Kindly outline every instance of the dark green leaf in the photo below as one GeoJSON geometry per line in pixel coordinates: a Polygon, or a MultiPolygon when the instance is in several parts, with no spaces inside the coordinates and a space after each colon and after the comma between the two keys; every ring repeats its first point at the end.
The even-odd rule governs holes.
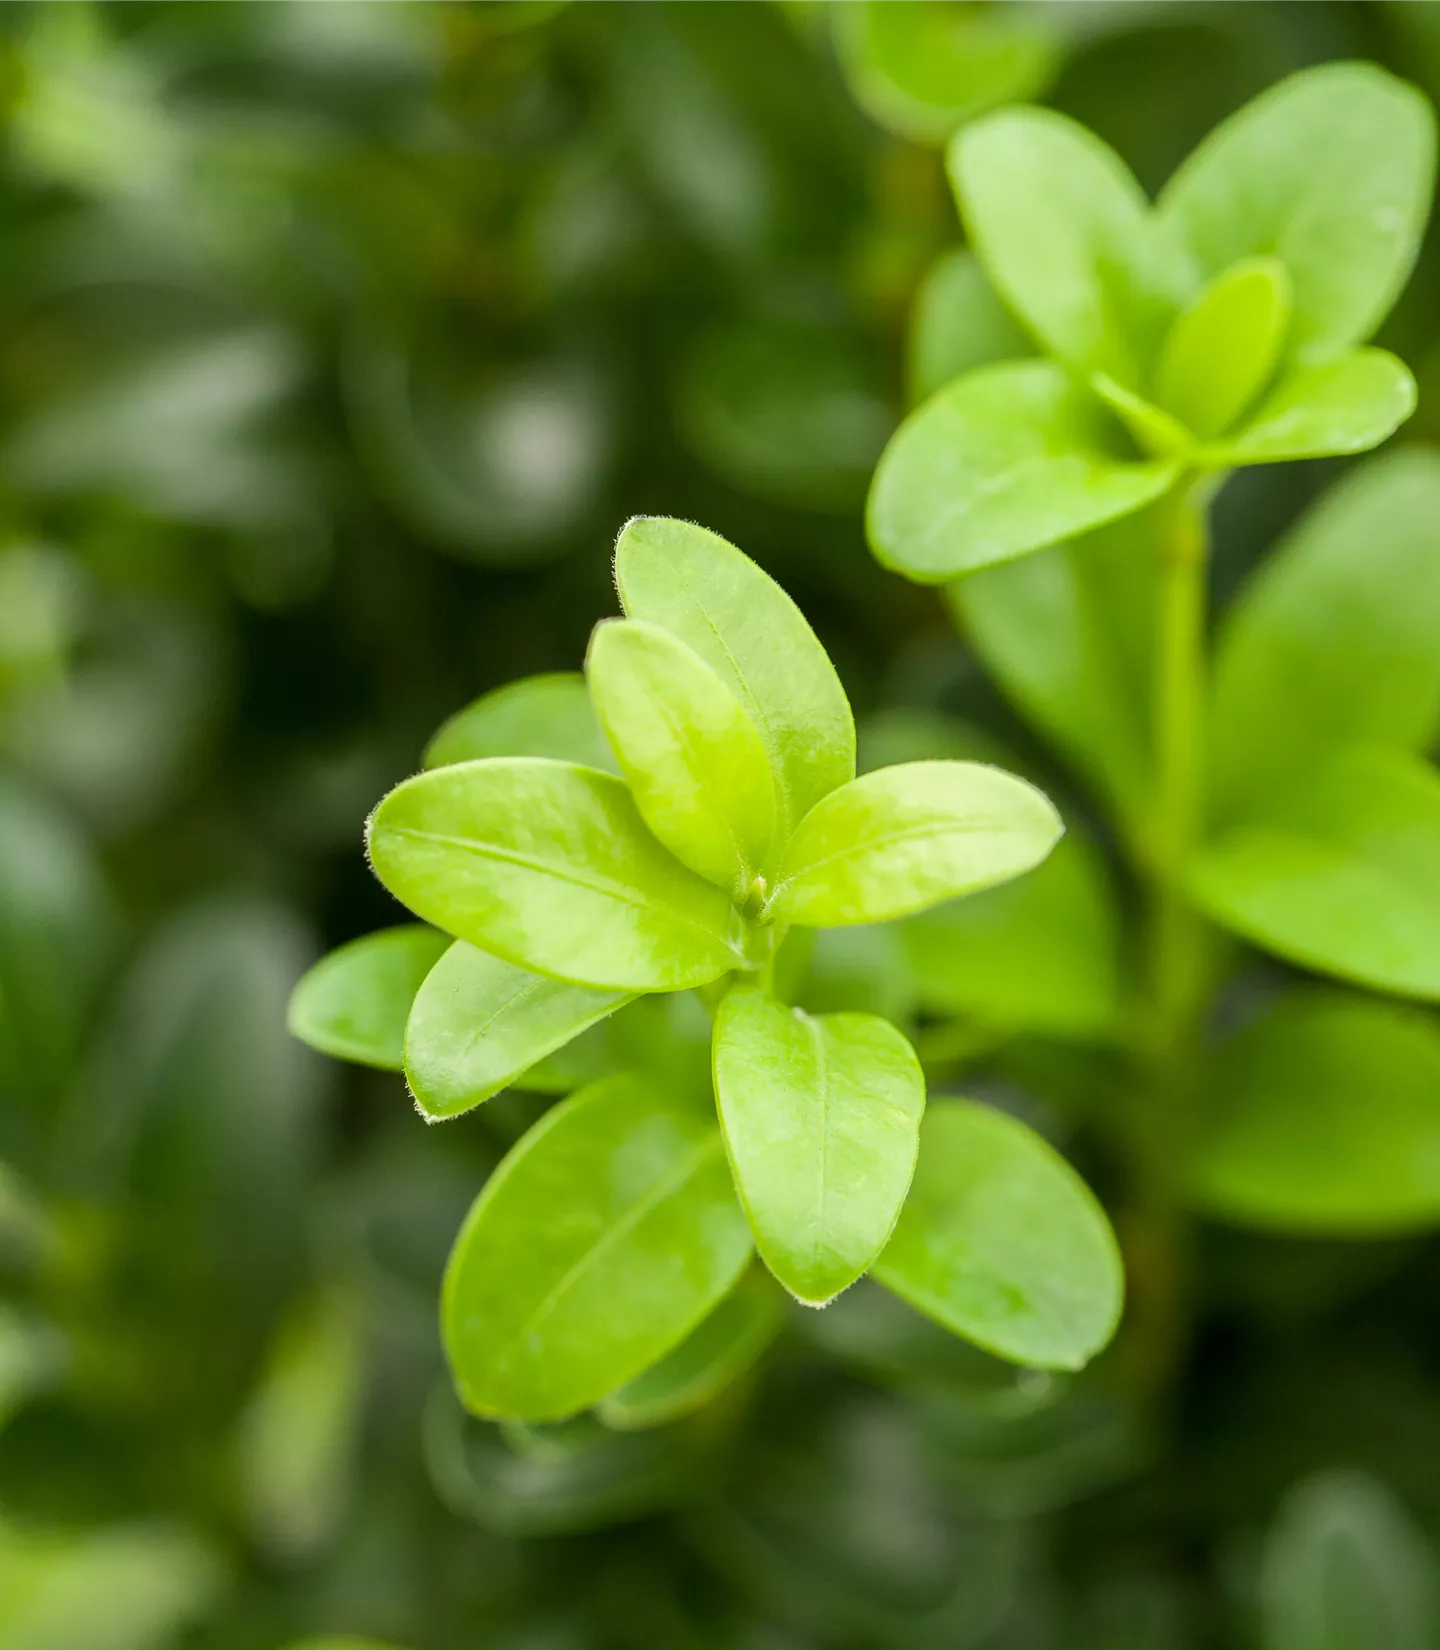
{"type": "Polygon", "coordinates": [[[314,1048],[335,1057],[390,1070],[403,1070],[406,1020],[420,985],[451,943],[448,936],[428,926],[413,924],[394,927],[352,941],[321,959],[300,979],[291,996],[287,1015],[290,1032],[314,1048]]]}

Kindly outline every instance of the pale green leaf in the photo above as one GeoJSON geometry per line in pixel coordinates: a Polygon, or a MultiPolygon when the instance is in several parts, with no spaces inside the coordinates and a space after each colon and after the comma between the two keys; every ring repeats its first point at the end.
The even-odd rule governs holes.
{"type": "Polygon", "coordinates": [[[1372,64],[1330,63],[1284,79],[1218,127],[1175,174],[1161,196],[1157,216],[1204,282],[1247,257],[1272,254],[1286,265],[1293,285],[1294,309],[1287,349],[1302,360],[1321,360],[1365,340],[1383,319],[1409,275],[1429,211],[1434,163],[1434,119],[1422,95],[1372,64]]]}
{"type": "Polygon", "coordinates": [[[297,983],[289,1001],[288,1022],[291,1032],[310,1046],[335,1057],[390,1070],[403,1069],[406,1018],[422,981],[450,944],[448,936],[428,926],[407,924],[376,932],[342,946],[319,961],[297,983]]]}
{"type": "Polygon", "coordinates": [[[1215,921],[1291,961],[1377,989],[1428,999],[1440,999],[1440,774],[1407,753],[1374,747],[1347,747],[1304,780],[1282,786],[1202,849],[1188,877],[1192,896],[1215,921]]]}
{"type": "Polygon", "coordinates": [[[822,796],[849,780],[854,774],[854,727],[849,704],[828,656],[794,602],[762,569],[728,542],[703,528],[669,518],[639,517],[626,524],[615,551],[615,579],[626,614],[670,630],[696,652],[738,697],[764,742],[775,787],[777,844],[822,796]]]}
{"type": "Polygon", "coordinates": [[[970,241],[1005,302],[1057,359],[1078,373],[1105,372],[1126,387],[1138,388],[1156,341],[1174,312],[1179,276],[1164,260],[1164,248],[1153,228],[1146,197],[1122,160],[1100,138],[1067,117],[1050,110],[1017,107],[991,115],[958,132],[948,150],[948,170],[970,241]]]}
{"type": "Polygon", "coordinates": [[[1311,1234],[1369,1234],[1397,1231],[1440,1222],[1440,1033],[1431,1017],[1412,1008],[1314,988],[1285,996],[1220,1049],[1206,1073],[1207,1115],[1191,1181],[1195,1200],[1206,1212],[1247,1225],[1311,1234]]]}
{"type": "Polygon", "coordinates": [[[1407,367],[1394,356],[1377,349],[1360,349],[1322,363],[1295,367],[1262,403],[1251,420],[1233,436],[1203,449],[1204,460],[1218,468],[1363,452],[1380,444],[1413,413],[1416,402],[1416,385],[1407,367]]]}
{"type": "Polygon", "coordinates": [[[484,758],[518,756],[548,757],[612,772],[619,771],[595,715],[583,676],[576,671],[530,676],[490,691],[448,719],[434,736],[425,750],[424,767],[431,768],[484,758]]]}
{"type": "Polygon", "coordinates": [[[1198,437],[1209,438],[1222,434],[1249,408],[1273,376],[1285,344],[1292,306],[1291,284],[1285,264],[1274,257],[1252,257],[1239,262],[1214,278],[1173,324],[1164,341],[1155,374],[1154,391],[1157,401],[1198,437]]]}
{"type": "Polygon", "coordinates": [[[444,930],[523,967],[581,984],[624,991],[685,989],[739,966],[737,916],[727,897],[668,855],[647,830],[623,781],[585,768],[546,759],[512,758],[470,762],[417,775],[385,796],[368,823],[367,840],[374,871],[397,898],[444,930]]]}
{"type": "Polygon", "coordinates": [[[921,582],[939,582],[1024,555],[1136,511],[1166,491],[1178,472],[1172,461],[1137,460],[1126,452],[1127,438],[1101,403],[1052,362],[1026,361],[988,366],[952,382],[905,419],[878,465],[866,510],[871,547],[882,564],[921,582]]]}
{"type": "Polygon", "coordinates": [[[1217,815],[1233,818],[1246,800],[1310,771],[1338,742],[1364,742],[1424,752],[1440,728],[1440,562],[1434,537],[1440,517],[1440,458],[1427,449],[1413,448],[1379,456],[1358,468],[1331,489],[1269,559],[1237,601],[1220,634],[1209,713],[1212,791],[1217,815]]]}
{"type": "Polygon", "coordinates": [[[959,124],[1001,104],[1026,99],[1042,92],[1054,69],[1058,52],[1053,35],[1034,17],[945,0],[858,0],[831,9],[842,63],[856,101],[878,122],[913,142],[942,142],[959,124]]]}
{"type": "Polygon", "coordinates": [[[907,353],[909,398],[912,404],[920,403],[955,378],[986,365],[1034,356],[1036,347],[1001,302],[978,260],[966,249],[955,248],[941,255],[929,270],[916,295],[910,316],[907,353]]]}
{"type": "Polygon", "coordinates": [[[405,1031],[405,1071],[421,1113],[432,1119],[453,1117],[476,1106],[525,1074],[529,1069],[629,1000],[625,992],[594,990],[532,973],[457,940],[431,971],[416,996],[405,1031]]]}
{"type": "Polygon", "coordinates": [[[782,1297],[762,1271],[752,1271],[679,1346],[649,1369],[598,1403],[596,1413],[606,1425],[621,1432],[661,1426],[704,1407],[754,1365],[780,1329],[782,1297]]]}
{"type": "Polygon", "coordinates": [[[894,1227],[914,1170],[925,1087],[918,1060],[906,1039],[888,1021],[869,1014],[806,1015],[755,989],[732,989],[720,1006],[715,1025],[714,1064],[716,1101],[735,1182],[762,1259],[781,1283],[805,1304],[820,1306],[854,1282],[876,1258],[894,1227]]]}
{"type": "Polygon", "coordinates": [[[775,828],[775,795],[764,744],[744,707],[716,673],[677,636],[646,621],[628,619],[603,622],[594,632],[585,665],[594,704],[649,830],[681,861],[742,903],[766,856],[775,828]]]}
{"type": "Polygon", "coordinates": [[[965,1016],[991,1026],[1080,1039],[1102,1037],[1114,1030],[1119,1004],[1119,917],[1105,864],[1092,846],[1072,832],[1059,842],[1047,860],[1030,873],[1005,886],[945,904],[909,919],[899,930],[920,1006],[932,1014],[965,1016]]]}
{"type": "Polygon", "coordinates": [[[946,1328],[998,1356],[1036,1368],[1080,1368],[1111,1339],[1120,1315],[1124,1281],[1116,1241],[1101,1207],[1072,1167],[1034,1132],[1012,1117],[970,1101],[937,1101],[926,1111],[914,1184],[891,1241],[873,1269],[876,1280],[946,1328]]]}
{"type": "Polygon", "coordinates": [[[860,778],[823,800],[801,823],[786,849],[765,914],[773,920],[823,927],[883,921],[1016,877],[1044,860],[1064,829],[1053,807],[1033,785],[995,768],[968,762],[924,761],[878,770],[860,778]]]}
{"type": "Polygon", "coordinates": [[[455,1382],[467,1406],[478,1413],[547,1421],[575,1413],[613,1392],[678,1346],[733,1287],[752,1255],[751,1239],[733,1189],[718,1128],[704,1109],[674,1100],[641,1078],[622,1076],[602,1081],[552,1109],[504,1159],[473,1206],[452,1252],[443,1287],[441,1327],[455,1382]]]}

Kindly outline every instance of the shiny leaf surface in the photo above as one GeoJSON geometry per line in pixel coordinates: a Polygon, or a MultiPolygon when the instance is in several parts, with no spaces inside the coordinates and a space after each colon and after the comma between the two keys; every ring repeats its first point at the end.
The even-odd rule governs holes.
{"type": "Polygon", "coordinates": [[[349,942],[316,963],[298,982],[289,1001],[288,1022],[291,1033],[325,1054],[383,1069],[400,1070],[404,1065],[405,1024],[415,996],[427,974],[449,946],[448,936],[424,925],[407,923],[349,942]]]}

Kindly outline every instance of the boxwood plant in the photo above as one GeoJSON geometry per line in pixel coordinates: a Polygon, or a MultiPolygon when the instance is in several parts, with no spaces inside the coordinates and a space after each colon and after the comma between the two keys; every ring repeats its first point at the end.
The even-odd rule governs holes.
{"type": "Polygon", "coordinates": [[[1432,1020],[1384,998],[1440,1000],[1440,780],[1425,757],[1440,730],[1440,463],[1422,450],[1386,455],[1349,475],[1249,582],[1208,640],[1209,504],[1228,474],[1243,466],[1365,451],[1386,439],[1414,408],[1415,384],[1400,360],[1364,344],[1401,292],[1416,254],[1434,186],[1434,120],[1420,95],[1373,66],[1340,62],[1290,77],[1238,112],[1200,145],[1151,205],[1116,154],[1057,112],[1015,107],[977,121],[950,141],[948,165],[970,249],[948,255],[921,290],[911,341],[911,380],[922,402],[896,433],[873,478],[868,527],[878,559],[914,579],[941,584],[966,639],[1019,708],[1093,792],[1143,900],[1130,999],[1103,1033],[1125,1055],[1107,1111],[1132,1149],[1136,1356],[1156,1375],[1176,1356],[1185,1207],[1282,1230],[1345,1233],[1400,1229],[1440,1217],[1440,1042],[1432,1020]],[[1361,990],[1327,988],[1251,962],[1236,940],[1361,990]]]}
{"type": "Polygon", "coordinates": [[[956,1098],[927,1106],[921,1066],[905,1035],[878,1014],[804,1011],[806,931],[886,922],[1018,877],[1044,860],[1062,831],[1055,809],[1030,783],[982,762],[925,759],[856,776],[852,712],[829,658],[794,603],[756,564],[715,534],[675,519],[632,520],[618,538],[614,574],[626,616],[599,624],[580,675],[538,676],[489,694],[444,725],[428,749],[425,770],[386,795],[367,824],[370,861],[385,886],[424,921],[361,938],[322,960],[297,987],[290,1018],[299,1036],[339,1056],[404,1070],[422,1116],[452,1119],[511,1085],[574,1093],[544,1113],[487,1181],[457,1238],[443,1287],[442,1333],[459,1393],[475,1414],[543,1422],[593,1407],[614,1426],[651,1425],[703,1402],[754,1359],[775,1330],[777,1292],[750,1268],[754,1251],[795,1300],[821,1307],[866,1272],[941,1324],[1003,1358],[1035,1367],[1077,1368],[1110,1338],[1120,1309],[1120,1265],[1107,1221],[1081,1180],[1047,1144],[1013,1116],[956,1098]]]}

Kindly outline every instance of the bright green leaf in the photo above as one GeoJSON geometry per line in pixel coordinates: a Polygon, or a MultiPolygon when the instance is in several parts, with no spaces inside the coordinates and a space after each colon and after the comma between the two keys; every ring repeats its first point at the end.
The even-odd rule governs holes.
{"type": "Polygon", "coordinates": [[[854,727],[849,705],[830,660],[794,602],[760,567],[715,533],[671,518],[639,517],[626,524],[615,551],[615,579],[626,614],[670,630],[696,652],[738,697],[764,742],[776,791],[778,843],[822,796],[848,781],[854,774],[854,727]]]}
{"type": "Polygon", "coordinates": [[[1100,402],[1051,361],[1008,362],[981,369],[951,383],[905,419],[878,465],[866,512],[871,546],[881,563],[920,582],[939,582],[1024,555],[1136,511],[1166,491],[1177,473],[1174,463],[1126,456],[1124,435],[1100,402]]]}
{"type": "Polygon", "coordinates": [[[291,1032],[309,1045],[334,1057],[391,1070],[403,1069],[406,1020],[420,985],[450,944],[448,936],[430,927],[418,924],[397,926],[351,941],[320,960],[297,983],[289,1001],[288,1022],[291,1032]]]}
{"type": "Polygon", "coordinates": [[[1232,818],[1250,797],[1309,772],[1339,742],[1384,744],[1421,753],[1430,747],[1440,726],[1440,561],[1435,552],[1436,523],[1440,521],[1440,459],[1427,449],[1415,448],[1379,456],[1342,478],[1267,561],[1234,606],[1219,638],[1209,716],[1212,786],[1217,814],[1232,818]]]}
{"type": "Polygon", "coordinates": [[[530,1068],[630,999],[624,992],[594,990],[534,974],[457,940],[431,971],[414,999],[405,1033],[405,1071],[421,1113],[432,1119],[453,1117],[476,1106],[516,1080],[530,1068]]]}
{"type": "Polygon", "coordinates": [[[655,836],[683,863],[742,902],[764,859],[775,828],[775,797],[765,747],[744,707],[720,678],[691,648],[670,632],[642,620],[610,620],[596,628],[587,656],[587,675],[597,711],[643,818],[655,836]]]}
{"type": "Polygon", "coordinates": [[[1205,460],[1219,468],[1363,452],[1381,443],[1412,414],[1416,403],[1416,384],[1406,365],[1382,350],[1362,348],[1321,364],[1293,368],[1259,407],[1252,420],[1236,434],[1203,450],[1205,460]]]}
{"type": "Polygon", "coordinates": [[[1044,859],[1064,829],[1053,807],[1033,785],[995,768],[967,762],[923,761],[875,771],[834,792],[805,817],[786,849],[765,914],[774,920],[823,927],[885,921],[1018,876],[1044,859]]]}
{"type": "Polygon", "coordinates": [[[940,143],[961,123],[989,109],[1038,95],[1051,77],[1057,57],[1055,39],[1037,20],[1005,11],[933,0],[857,0],[831,9],[842,60],[855,99],[878,122],[912,141],[940,143]]]}
{"type": "Polygon", "coordinates": [[[1173,177],[1158,202],[1157,217],[1192,264],[1200,282],[1212,278],[1246,257],[1271,254],[1285,263],[1293,283],[1294,311],[1288,348],[1303,361],[1320,361],[1366,339],[1385,316],[1410,273],[1430,207],[1434,161],[1434,119],[1421,94],[1372,64],[1332,62],[1285,79],[1215,129],[1173,177]]]}
{"type": "Polygon", "coordinates": [[[923,1124],[917,1174],[895,1233],[873,1270],[878,1281],[948,1329],[999,1356],[1038,1368],[1080,1368],[1108,1342],[1120,1317],[1124,1281],[1116,1241],[1100,1205],[1070,1165],[1032,1130],[1001,1112],[965,1100],[933,1103],[923,1124]]]}
{"type": "Polygon", "coordinates": [[[822,1305],[862,1275],[884,1246],[895,1224],[913,1173],[926,1089],[918,1060],[906,1039],[887,1021],[869,1014],[806,1015],[755,989],[737,988],[728,994],[717,1013],[714,1042],[715,1092],[731,1168],[761,1256],[778,1280],[805,1304],[822,1305]]]}
{"type": "Polygon", "coordinates": [[[1010,884],[943,905],[908,920],[900,929],[919,1004],[930,1013],[965,1016],[992,1026],[1073,1038],[1103,1037],[1114,1028],[1118,1007],[1119,916],[1103,861],[1084,839],[1072,833],[1059,842],[1044,864],[1010,884]]]}
{"type": "Polygon", "coordinates": [[[604,1080],[551,1110],[505,1158],[472,1208],[451,1255],[443,1290],[441,1328],[456,1384],[468,1407],[477,1413],[547,1421],[575,1413],[610,1394],[673,1350],[732,1288],[752,1255],[751,1237],[734,1194],[718,1128],[703,1109],[673,1100],[643,1079],[625,1076],[604,1080]]]}
{"type": "Polygon", "coordinates": [[[1273,376],[1285,343],[1292,305],[1291,283],[1284,263],[1273,257],[1248,257],[1214,278],[1172,325],[1163,343],[1153,387],[1157,401],[1199,437],[1210,438],[1222,434],[1248,409],[1273,376]]]}
{"type": "Polygon", "coordinates": [[[619,771],[595,715],[583,676],[578,673],[551,673],[524,678],[491,691],[448,719],[431,740],[425,752],[424,767],[433,768],[477,759],[514,756],[548,757],[612,772],[619,771]]]}
{"type": "Polygon", "coordinates": [[[548,759],[510,758],[465,763],[416,776],[386,795],[369,821],[367,837],[373,867],[388,889],[412,909],[451,933],[524,967],[582,984],[624,991],[685,989],[717,977],[742,961],[734,948],[738,920],[727,897],[671,857],[647,831],[625,784],[611,776],[548,759]]]}
{"type": "Polygon", "coordinates": [[[1440,1221],[1440,1033],[1431,1017],[1414,1009],[1332,991],[1308,990],[1286,996],[1221,1048],[1207,1074],[1208,1115],[1193,1174],[1194,1197],[1205,1211],[1244,1224],[1310,1234],[1368,1234],[1403,1230],[1440,1221]]]}
{"type": "Polygon", "coordinates": [[[907,350],[909,399],[913,405],[923,401],[955,378],[986,365],[1034,356],[1035,346],[1001,302],[980,264],[968,250],[957,248],[942,254],[930,268],[916,295],[910,318],[907,350]]]}
{"type": "Polygon", "coordinates": [[[780,1329],[782,1297],[762,1271],[749,1274],[681,1344],[654,1366],[599,1402],[595,1411],[606,1425],[621,1432],[661,1426],[705,1406],[754,1365],[780,1329]]]}
{"type": "Polygon", "coordinates": [[[1294,962],[1381,990],[1428,999],[1440,999],[1440,774],[1408,754],[1374,747],[1348,747],[1303,781],[1283,785],[1200,851],[1189,876],[1190,893],[1215,921],[1294,962]]]}
{"type": "Polygon", "coordinates": [[[1196,446],[1192,433],[1170,413],[1120,384],[1107,374],[1098,372],[1089,376],[1090,387],[1096,395],[1116,416],[1141,451],[1157,459],[1181,458],[1196,446]]]}
{"type": "Polygon", "coordinates": [[[1150,353],[1174,311],[1179,279],[1161,260],[1164,249],[1153,228],[1146,197],[1122,160],[1098,137],[1063,114],[1035,108],[1013,108],[987,117],[957,133],[948,150],[948,169],[970,240],[1005,302],[1060,361],[1078,373],[1105,372],[1124,386],[1138,388],[1150,353]]]}

